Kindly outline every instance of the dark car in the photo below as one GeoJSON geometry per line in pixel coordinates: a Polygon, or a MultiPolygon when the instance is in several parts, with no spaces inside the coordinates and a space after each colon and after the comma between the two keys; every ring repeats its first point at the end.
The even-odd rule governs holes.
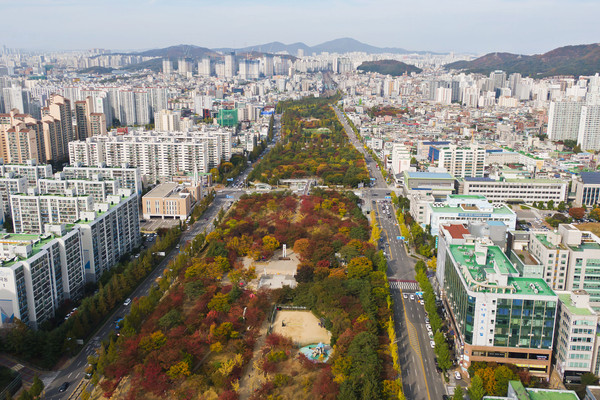
{"type": "Polygon", "coordinates": [[[69,385],[69,382],[64,382],[58,389],[59,392],[64,392],[68,389],[69,385]]]}

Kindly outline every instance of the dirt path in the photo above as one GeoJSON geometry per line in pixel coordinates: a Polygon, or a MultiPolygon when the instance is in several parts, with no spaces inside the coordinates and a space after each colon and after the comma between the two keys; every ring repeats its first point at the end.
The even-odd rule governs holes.
{"type": "Polygon", "coordinates": [[[255,389],[259,388],[261,384],[265,382],[265,379],[262,373],[254,368],[254,364],[260,359],[259,353],[260,349],[264,346],[269,326],[269,318],[267,317],[261,327],[259,333],[259,337],[258,337],[253,350],[253,357],[247,365],[239,382],[239,390],[238,392],[240,400],[246,400],[252,395],[255,389]]]}

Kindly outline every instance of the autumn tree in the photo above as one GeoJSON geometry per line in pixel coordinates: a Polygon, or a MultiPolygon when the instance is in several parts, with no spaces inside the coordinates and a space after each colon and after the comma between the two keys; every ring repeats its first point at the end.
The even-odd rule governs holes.
{"type": "Polygon", "coordinates": [[[482,400],[486,393],[482,379],[479,375],[475,375],[471,380],[471,384],[468,390],[468,394],[471,400],[482,400]]]}
{"type": "Polygon", "coordinates": [[[347,269],[348,277],[349,279],[356,278],[362,278],[367,277],[369,273],[373,271],[373,265],[371,261],[366,256],[357,257],[352,259],[348,265],[347,269]]]}
{"type": "Polygon", "coordinates": [[[581,207],[571,207],[569,210],[569,215],[573,218],[579,220],[580,220],[584,217],[585,213],[585,209],[581,207]]]}

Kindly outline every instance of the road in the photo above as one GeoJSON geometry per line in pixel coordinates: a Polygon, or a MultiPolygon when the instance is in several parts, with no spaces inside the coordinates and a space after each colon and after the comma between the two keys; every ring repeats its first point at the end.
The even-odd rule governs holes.
{"type": "MultiPolygon", "coordinates": [[[[108,316],[106,321],[98,330],[93,337],[66,367],[50,378],[54,380],[46,387],[44,399],[49,400],[69,399],[83,381],[87,364],[87,357],[94,354],[102,341],[107,338],[114,329],[114,320],[122,317],[130,311],[130,306],[121,305],[108,316]],[[69,382],[70,386],[65,392],[59,393],[58,388],[65,382],[69,382]]],[[[179,242],[181,248],[196,236],[204,231],[208,232],[213,229],[213,221],[221,209],[227,210],[229,206],[239,199],[246,192],[241,188],[253,166],[249,166],[237,179],[240,183],[239,188],[227,187],[217,192],[215,198],[202,217],[192,225],[183,234],[179,242]]],[[[176,248],[169,252],[148,276],[130,295],[131,299],[147,295],[155,281],[162,274],[168,263],[176,257],[180,250],[176,248]]],[[[275,141],[280,138],[280,116],[276,114],[274,127],[275,141]]],[[[265,153],[272,148],[274,144],[270,144],[265,153]]]]}
{"type": "Polygon", "coordinates": [[[365,158],[370,175],[375,181],[373,187],[363,190],[363,199],[376,214],[378,224],[382,230],[380,244],[380,248],[385,252],[388,262],[388,276],[394,307],[394,317],[397,334],[399,361],[402,371],[403,390],[406,398],[413,400],[440,400],[446,391],[441,374],[436,371],[435,356],[426,327],[424,307],[416,301],[414,293],[418,291],[414,267],[416,260],[408,255],[404,244],[399,238],[401,234],[389,195],[393,189],[387,186],[381,172],[372,158],[366,151],[342,113],[334,106],[336,113],[352,143],[365,158]]]}

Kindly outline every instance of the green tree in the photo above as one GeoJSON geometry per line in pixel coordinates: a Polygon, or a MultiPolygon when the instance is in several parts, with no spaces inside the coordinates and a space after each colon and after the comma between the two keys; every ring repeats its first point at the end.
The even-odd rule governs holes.
{"type": "Polygon", "coordinates": [[[562,212],[566,211],[567,208],[565,202],[563,201],[561,201],[558,206],[558,208],[557,206],[558,211],[562,212]]]}
{"type": "Polygon", "coordinates": [[[600,207],[597,207],[590,211],[589,217],[592,219],[597,221],[600,220],[600,207]]]}
{"type": "Polygon", "coordinates": [[[482,378],[478,375],[476,375],[472,378],[471,385],[468,390],[468,394],[471,400],[482,400],[486,393],[483,383],[483,382],[482,378]]]}
{"type": "Polygon", "coordinates": [[[549,200],[547,204],[547,209],[552,210],[554,209],[554,202],[553,200],[549,200]]]}
{"type": "Polygon", "coordinates": [[[352,259],[348,265],[348,278],[352,279],[353,278],[363,278],[369,275],[369,273],[373,271],[373,265],[371,261],[366,257],[363,256],[352,259]]]}
{"type": "Polygon", "coordinates": [[[453,400],[464,400],[464,392],[462,387],[460,386],[456,386],[455,389],[452,399],[453,400]]]}
{"type": "Polygon", "coordinates": [[[576,392],[582,400],[585,396],[585,394],[587,386],[597,385],[599,382],[599,378],[595,375],[592,373],[586,373],[582,375],[581,376],[581,382],[577,387],[576,392]]]}
{"type": "Polygon", "coordinates": [[[502,366],[497,367],[494,371],[495,378],[497,382],[496,386],[497,390],[494,394],[496,396],[501,396],[503,397],[507,395],[508,385],[509,381],[512,380],[519,379],[512,370],[503,364],[502,366]]]}
{"type": "Polygon", "coordinates": [[[42,392],[44,388],[44,385],[37,375],[35,375],[34,378],[32,385],[30,389],[30,392],[33,397],[35,397],[39,396],[42,392]]]}

